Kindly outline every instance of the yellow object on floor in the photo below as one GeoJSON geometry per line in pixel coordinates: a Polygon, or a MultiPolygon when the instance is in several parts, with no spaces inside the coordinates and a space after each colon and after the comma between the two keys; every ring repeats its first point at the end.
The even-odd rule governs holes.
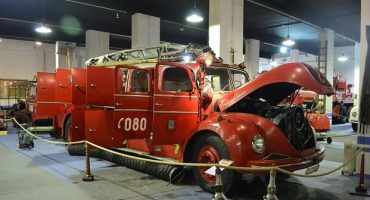
{"type": "Polygon", "coordinates": [[[5,131],[0,131],[0,136],[3,135],[7,135],[7,130],[3,130],[5,131]]]}

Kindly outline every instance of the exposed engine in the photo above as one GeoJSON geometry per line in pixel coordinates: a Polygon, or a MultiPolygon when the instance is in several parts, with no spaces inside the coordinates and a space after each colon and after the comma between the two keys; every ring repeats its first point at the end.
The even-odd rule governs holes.
{"type": "Polygon", "coordinates": [[[298,150],[302,150],[314,147],[315,145],[315,141],[312,129],[306,117],[305,117],[303,108],[300,106],[293,106],[289,104],[274,106],[270,106],[268,102],[267,102],[262,99],[257,99],[245,98],[244,100],[234,105],[228,109],[228,111],[237,112],[252,113],[271,120],[273,124],[277,125],[290,141],[294,147],[298,150]]]}

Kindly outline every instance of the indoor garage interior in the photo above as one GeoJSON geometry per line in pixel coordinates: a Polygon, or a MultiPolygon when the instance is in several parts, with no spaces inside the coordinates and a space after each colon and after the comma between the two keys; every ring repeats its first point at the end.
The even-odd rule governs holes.
{"type": "Polygon", "coordinates": [[[0,200],[37,199],[104,199],[108,200],[191,199],[253,199],[370,200],[370,0],[280,0],[276,1],[260,0],[135,0],[0,0],[0,200]]]}

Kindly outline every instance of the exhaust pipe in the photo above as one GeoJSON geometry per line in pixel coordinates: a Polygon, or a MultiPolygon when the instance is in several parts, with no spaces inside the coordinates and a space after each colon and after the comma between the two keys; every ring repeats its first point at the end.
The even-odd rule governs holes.
{"type": "MultiPolygon", "coordinates": [[[[100,158],[125,167],[151,175],[174,184],[180,183],[185,177],[183,168],[182,167],[167,165],[148,162],[143,161],[124,157],[108,152],[95,148],[90,148],[90,157],[100,158]]],[[[68,154],[75,156],[85,156],[85,148],[83,144],[79,144],[77,145],[68,145],[68,154]]]]}

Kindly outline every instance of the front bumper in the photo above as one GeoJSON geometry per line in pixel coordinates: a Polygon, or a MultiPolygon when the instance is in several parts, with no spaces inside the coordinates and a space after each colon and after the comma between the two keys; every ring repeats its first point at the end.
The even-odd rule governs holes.
{"type": "Polygon", "coordinates": [[[286,155],[281,155],[280,158],[272,159],[265,159],[269,157],[270,156],[268,156],[263,159],[257,160],[253,160],[248,162],[248,166],[253,167],[268,167],[272,166],[281,168],[290,171],[294,171],[306,168],[312,166],[321,162],[325,156],[325,149],[323,145],[317,144],[319,145],[314,153],[309,154],[303,156],[299,158],[293,157],[286,155]]]}

